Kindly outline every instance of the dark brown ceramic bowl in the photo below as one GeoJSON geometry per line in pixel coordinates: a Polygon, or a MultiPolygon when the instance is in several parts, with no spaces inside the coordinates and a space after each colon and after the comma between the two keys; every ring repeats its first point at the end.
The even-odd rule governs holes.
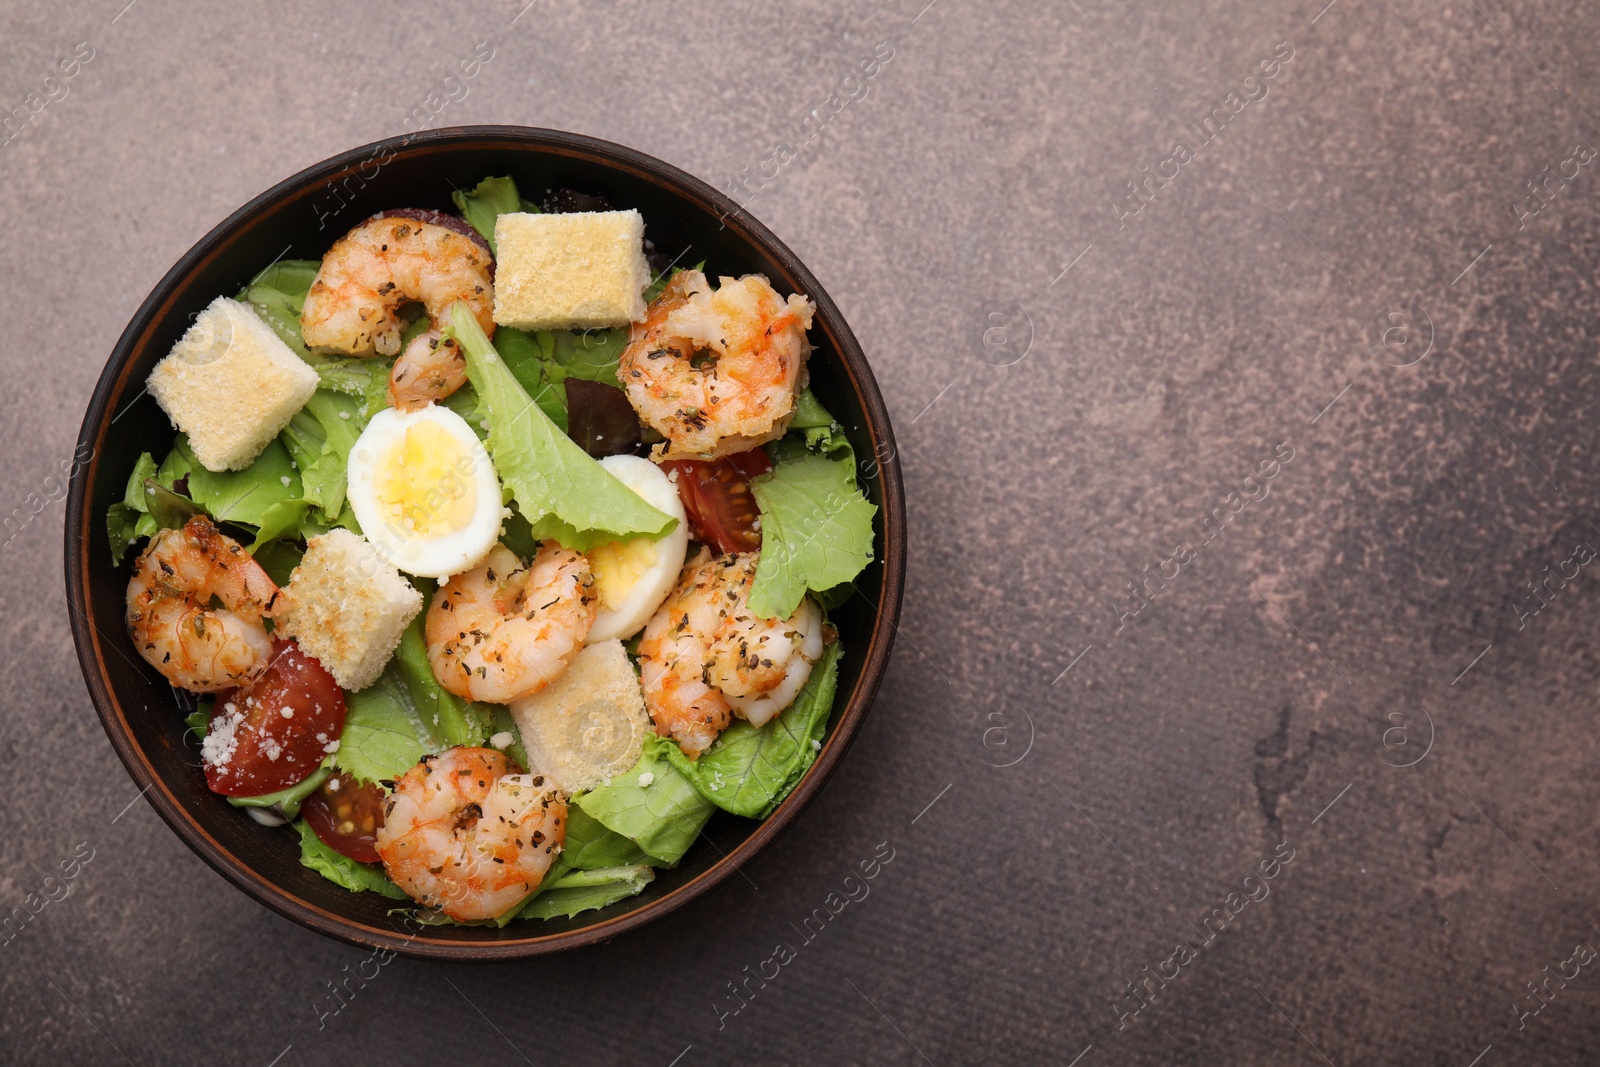
{"type": "Polygon", "coordinates": [[[92,459],[72,481],[65,528],[65,566],[73,633],[88,689],[117,753],[157,811],[208,864],[266,906],[312,930],[359,945],[388,948],[412,956],[459,960],[499,960],[531,956],[604,941],[670,912],[736,873],[798,816],[838,766],[867,712],[886,669],[901,599],[905,554],[904,502],[888,415],[861,348],[834,303],[808,269],[772,233],[707,184],[640,152],[583,136],[532,128],[484,126],[434,131],[357,148],[299,173],[252,200],[204,237],[161,279],[124,331],[97,385],[80,431],[79,450],[92,449],[92,459]],[[349,893],[299,864],[296,835],[263,827],[207,789],[170,686],[133,649],[122,616],[129,566],[111,567],[105,519],[141,451],[163,456],[175,432],[143,387],[148,375],[202,308],[218,295],[234,295],[257,272],[279,258],[320,258],[338,236],[375,211],[403,206],[452,210],[451,190],[509,173],[530,199],[562,186],[605,197],[615,207],[640,209],[656,249],[719,274],[765,273],[779,291],[807,293],[816,304],[810,379],[816,394],[845,427],[858,456],[860,484],[877,506],[875,562],[857,579],[858,594],[832,614],[846,651],[829,735],[812,768],[777,811],[760,823],[719,813],[676,870],[662,871],[642,895],[572,920],[516,921],[506,927],[417,927],[388,914],[394,904],[371,893],[349,893]]]}

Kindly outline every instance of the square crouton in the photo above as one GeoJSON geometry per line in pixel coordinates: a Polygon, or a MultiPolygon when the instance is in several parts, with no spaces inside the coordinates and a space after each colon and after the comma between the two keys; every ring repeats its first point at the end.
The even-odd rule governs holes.
{"type": "Polygon", "coordinates": [[[221,296],[210,304],[153,370],[148,381],[149,390],[177,428],[185,433],[200,464],[214,472],[246,469],[314,393],[320,381],[315,371],[295,355],[248,305],[221,296]]]}
{"type": "Polygon", "coordinates": [[[637,674],[620,640],[614,639],[586,646],[559,677],[537,693],[509,706],[530,761],[530,771],[544,775],[568,792],[595,787],[635,766],[641,754],[644,738],[651,727],[637,674]]]}
{"type": "Polygon", "coordinates": [[[422,596],[362,537],[339,527],[323,535],[312,538],[285,591],[289,606],[280,618],[281,628],[328,670],[343,689],[357,692],[376,681],[399,644],[406,627],[422,608],[422,596]]]}
{"type": "Polygon", "coordinates": [[[641,293],[650,283],[650,273],[643,249],[644,221],[638,210],[549,214],[509,213],[499,215],[494,233],[497,252],[494,292],[494,321],[498,324],[524,330],[613,327],[644,319],[646,306],[641,293]]]}

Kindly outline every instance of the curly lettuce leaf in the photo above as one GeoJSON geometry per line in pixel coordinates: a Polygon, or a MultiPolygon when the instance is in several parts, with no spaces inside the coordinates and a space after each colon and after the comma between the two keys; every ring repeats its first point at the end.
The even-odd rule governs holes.
{"type": "Polygon", "coordinates": [[[570,918],[585,911],[599,909],[640,893],[656,876],[651,866],[640,864],[564,872],[517,912],[517,917],[529,919],[570,918]]]}
{"type": "Polygon", "coordinates": [[[743,720],[736,720],[698,760],[693,762],[674,744],[666,750],[667,759],[694,785],[701,795],[726,811],[749,818],[764,819],[786,798],[813,762],[825,734],[837,687],[837,666],[841,653],[838,641],[828,645],[792,706],[759,728],[743,720]]]}
{"type": "Polygon", "coordinates": [[[180,433],[159,469],[148,454],[140,455],[121,500],[108,508],[107,523],[116,564],[135,540],[151,535],[164,526],[178,525],[191,514],[202,511],[218,522],[253,527],[256,531],[251,550],[299,529],[309,510],[300,476],[290,452],[280,440],[274,439],[246,470],[213,472],[198,463],[185,435],[180,433]],[[178,482],[184,482],[183,495],[177,491],[178,482]]]}
{"type": "Polygon", "coordinates": [[[187,497],[160,484],[155,478],[145,480],[144,486],[148,508],[148,514],[156,529],[180,529],[191,519],[198,515],[204,514],[204,510],[187,497]]]}
{"type": "Polygon", "coordinates": [[[324,534],[337,527],[341,527],[360,536],[362,529],[347,498],[343,507],[335,519],[329,522],[318,512],[308,511],[307,517],[301,522],[297,532],[299,538],[306,539],[324,534]]]}
{"type": "Polygon", "coordinates": [[[323,843],[312,828],[302,819],[294,824],[300,836],[301,852],[300,863],[340,886],[353,892],[372,891],[390,899],[405,900],[408,896],[386,876],[381,866],[361,863],[344,856],[323,843]]]}
{"type": "Polygon", "coordinates": [[[608,829],[632,841],[658,866],[675,867],[716,809],[670,761],[665,749],[678,747],[653,735],[646,735],[640,760],[632,769],[608,783],[574,798],[573,805],[608,829]],[[640,785],[640,778],[648,774],[650,785],[640,785]]]}
{"type": "Polygon", "coordinates": [[[567,547],[584,552],[598,544],[642,536],[658,538],[673,528],[677,520],[649,505],[570,440],[532,400],[486,336],[465,304],[458,302],[451,310],[451,331],[466,354],[468,376],[488,410],[489,431],[488,446],[497,471],[523,514],[542,537],[554,537],[567,547]]]}
{"type": "Polygon", "coordinates": [[[809,588],[821,592],[853,580],[873,558],[875,504],[868,502],[856,485],[854,463],[849,453],[839,459],[802,449],[778,449],[773,470],[752,480],[751,486],[761,514],[762,547],[749,602],[750,609],[762,618],[789,618],[809,588]]]}

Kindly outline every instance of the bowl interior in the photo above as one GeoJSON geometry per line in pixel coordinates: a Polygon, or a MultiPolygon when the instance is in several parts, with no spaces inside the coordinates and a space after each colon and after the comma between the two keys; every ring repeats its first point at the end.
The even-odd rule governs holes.
{"type": "Polygon", "coordinates": [[[529,955],[606,938],[675,907],[734,872],[796,815],[841,758],[881,678],[898,612],[903,550],[898,473],[886,413],[856,341],[815,278],[761,225],[732,213],[734,206],[702,183],[648,157],[584,137],[517,128],[481,127],[442,131],[360,148],[295,176],[247,204],[199,243],[163,278],[129,325],[103,373],[81,431],[80,444],[94,446],[93,460],[75,480],[69,500],[65,554],[75,638],[91,693],[117,751],[164,818],[213,866],[270,907],[321,932],[363,944],[386,945],[414,955],[477,959],[529,955]],[[130,561],[113,569],[104,518],[142,452],[164,456],[176,432],[143,387],[149,372],[204,307],[218,295],[234,295],[262,268],[280,258],[320,258],[334,240],[365,217],[385,208],[416,207],[453,211],[452,189],[469,189],[484,177],[511,174],[526,197],[537,200],[545,190],[566,187],[603,196],[616,208],[638,208],[656,249],[688,266],[704,261],[709,276],[763,272],[781,293],[804,292],[817,303],[810,374],[813,391],[845,428],[857,453],[859,482],[877,506],[877,558],[856,581],[859,593],[831,614],[846,649],[829,737],[813,768],[784,805],[763,824],[719,813],[677,870],[663,871],[639,897],[569,920],[513,923],[506,927],[414,927],[389,914],[394,904],[373,894],[351,894],[300,865],[295,834],[261,827],[204,786],[196,742],[187,735],[175,691],[133,649],[122,616],[130,561]]]}

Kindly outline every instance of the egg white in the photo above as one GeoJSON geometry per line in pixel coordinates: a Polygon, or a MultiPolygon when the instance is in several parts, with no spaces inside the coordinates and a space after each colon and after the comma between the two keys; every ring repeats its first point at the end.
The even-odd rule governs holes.
{"type": "MultiPolygon", "coordinates": [[[[651,505],[678,520],[672,531],[657,540],[640,539],[654,551],[655,559],[630,585],[615,605],[608,609],[602,601],[586,643],[590,644],[613,639],[627,639],[643,629],[673,589],[683,568],[688,542],[688,523],[676,486],[656,464],[639,456],[617,454],[598,461],[606,470],[651,505]]],[[[599,553],[591,553],[591,563],[598,570],[604,566],[599,553]]]]}
{"type": "MultiPolygon", "coordinates": [[[[485,447],[462,417],[445,407],[433,405],[408,413],[391,408],[376,413],[351,449],[347,469],[347,497],[365,536],[380,555],[401,570],[417,576],[443,578],[463,572],[480,562],[498,540],[503,518],[502,491],[485,447]],[[445,432],[453,454],[444,457],[447,466],[438,482],[416,488],[435,491],[434,500],[452,500],[471,493],[470,515],[447,529],[424,532],[406,526],[379,498],[379,478],[387,474],[393,451],[404,446],[409,431],[425,422],[445,432]]],[[[412,502],[425,508],[438,506],[425,499],[412,502]]]]}

